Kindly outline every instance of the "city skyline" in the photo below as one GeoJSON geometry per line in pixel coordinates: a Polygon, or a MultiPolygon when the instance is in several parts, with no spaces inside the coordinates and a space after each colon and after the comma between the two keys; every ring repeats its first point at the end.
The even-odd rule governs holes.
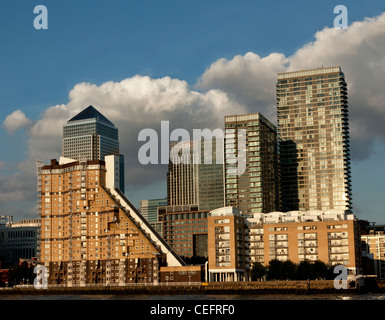
{"type": "MultiPolygon", "coordinates": [[[[385,218],[380,205],[385,183],[379,179],[384,172],[381,160],[385,153],[383,122],[384,117],[383,98],[384,76],[382,59],[384,53],[383,46],[385,18],[382,5],[352,3],[347,6],[349,13],[349,26],[347,30],[333,29],[335,3],[330,1],[317,4],[315,9],[300,1],[300,11],[292,8],[290,12],[304,18],[284,32],[268,27],[271,21],[287,22],[288,3],[270,7],[267,3],[256,5],[246,0],[237,10],[238,18],[222,19],[231,16],[233,3],[226,1],[220,9],[212,4],[203,7],[203,3],[179,5],[173,3],[159,8],[157,4],[147,11],[137,3],[131,7],[120,2],[105,12],[96,4],[85,21],[85,11],[90,8],[90,3],[81,4],[74,14],[70,31],[64,31],[61,26],[70,13],[62,4],[48,5],[50,21],[48,32],[33,30],[33,8],[22,3],[15,5],[7,3],[5,12],[20,12],[12,23],[6,15],[1,21],[13,31],[2,34],[1,40],[11,46],[1,49],[0,56],[3,61],[11,61],[8,66],[2,63],[4,85],[0,92],[1,143],[0,162],[0,212],[18,219],[35,217],[36,189],[35,160],[57,158],[60,154],[61,129],[66,121],[89,105],[93,105],[119,128],[122,142],[121,151],[126,156],[126,194],[138,206],[140,199],[163,198],[166,194],[165,166],[142,166],[137,163],[137,133],[144,128],[158,129],[161,120],[169,120],[171,126],[186,128],[224,128],[224,115],[260,112],[275,123],[275,87],[276,75],[281,72],[336,65],[340,65],[345,74],[348,87],[351,129],[353,212],[361,219],[385,224],[385,218]],[[85,50],[97,46],[93,39],[86,41],[70,56],[77,69],[68,68],[69,60],[62,66],[47,58],[47,54],[59,54],[51,45],[63,39],[70,41],[68,35],[78,27],[79,34],[102,34],[102,43],[108,43],[106,35],[118,31],[107,22],[118,10],[125,8],[115,21],[123,23],[125,14],[132,15],[133,9],[137,12],[136,22],[154,17],[161,27],[158,32],[164,36],[174,23],[181,24],[180,34],[173,31],[163,45],[149,29],[128,36],[132,43],[141,45],[135,51],[124,41],[110,42],[112,50],[100,53],[85,50]],[[191,42],[179,40],[200,35],[202,30],[192,21],[199,16],[208,32],[202,37],[191,42]],[[41,75],[33,85],[25,83],[29,78],[23,79],[23,70],[34,75],[41,75]],[[19,49],[23,52],[20,65],[16,69],[11,54],[19,49]],[[192,7],[191,18],[183,22],[176,16],[185,16],[192,7]],[[162,25],[161,15],[168,9],[169,20],[162,25]],[[105,25],[98,28],[92,21],[97,16],[105,25]],[[219,46],[214,49],[206,44],[214,38],[219,46]],[[29,62],[35,60],[40,69],[32,69],[29,62]],[[141,59],[129,52],[146,53],[141,59]],[[27,49],[34,46],[43,47],[43,51],[27,49]],[[172,52],[180,52],[184,49],[177,60],[172,52]],[[216,9],[217,19],[209,19],[216,9]],[[151,55],[151,50],[159,51],[159,56],[151,55]],[[24,85],[24,94],[16,94],[24,85]],[[23,80],[16,86],[16,76],[23,80]],[[261,28],[268,33],[262,37],[261,28]],[[24,43],[26,35],[32,39],[24,43]],[[173,34],[179,36],[171,41],[173,34]],[[49,71],[50,62],[54,67],[49,71]],[[267,16],[262,19],[262,11],[267,16]]],[[[71,44],[79,44],[79,38],[75,37],[71,44]]],[[[131,30],[127,24],[123,24],[123,30],[131,30]]]]}

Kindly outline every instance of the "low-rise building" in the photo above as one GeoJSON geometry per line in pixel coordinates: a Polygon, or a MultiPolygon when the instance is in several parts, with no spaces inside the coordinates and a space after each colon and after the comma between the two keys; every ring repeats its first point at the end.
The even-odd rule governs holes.
{"type": "Polygon", "coordinates": [[[20,221],[14,222],[12,216],[0,216],[0,255],[4,257],[2,258],[5,263],[17,263],[20,258],[25,259],[29,259],[38,255],[39,248],[38,241],[40,225],[40,219],[25,219],[20,221]]]}
{"type": "Polygon", "coordinates": [[[209,211],[207,210],[199,210],[198,205],[182,205],[180,206],[166,206],[158,207],[158,211],[159,221],[162,225],[162,235],[164,239],[175,251],[178,255],[189,258],[194,257],[208,257],[207,244],[207,219],[209,211]]]}
{"type": "Polygon", "coordinates": [[[249,263],[249,256],[247,230],[247,225],[245,219],[237,208],[233,207],[223,207],[210,212],[208,218],[208,236],[209,268],[209,281],[240,281],[248,279],[248,273],[250,268],[249,263]]]}
{"type": "Polygon", "coordinates": [[[277,259],[283,261],[290,260],[297,264],[306,260],[312,262],[319,260],[330,266],[344,265],[351,274],[357,274],[361,272],[360,253],[360,236],[358,231],[357,220],[352,214],[347,214],[342,211],[333,210],[325,211],[308,211],[304,212],[298,211],[285,212],[257,213],[244,217],[236,207],[224,207],[210,212],[208,219],[208,240],[210,281],[235,281],[248,278],[248,273],[254,262],[259,262],[268,267],[270,260],[277,259]]]}
{"type": "Polygon", "coordinates": [[[371,263],[373,273],[380,279],[385,279],[385,235],[384,231],[374,231],[369,234],[361,235],[361,240],[362,256],[368,258],[371,263]]]}
{"type": "Polygon", "coordinates": [[[342,211],[336,210],[330,210],[328,211],[307,211],[275,212],[263,214],[255,214],[247,219],[250,239],[250,257],[252,262],[260,262],[267,266],[272,259],[284,260],[290,260],[295,263],[299,263],[305,260],[312,261],[320,260],[329,265],[344,265],[352,274],[358,274],[360,267],[360,239],[357,226],[357,221],[352,214],[346,214],[342,211]]]}

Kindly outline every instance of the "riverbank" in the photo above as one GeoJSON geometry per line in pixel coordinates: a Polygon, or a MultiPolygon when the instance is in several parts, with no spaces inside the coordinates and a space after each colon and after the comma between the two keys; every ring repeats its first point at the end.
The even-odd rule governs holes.
{"type": "Polygon", "coordinates": [[[213,294],[217,295],[240,294],[351,294],[372,292],[373,293],[385,293],[385,284],[377,281],[367,281],[361,286],[356,285],[347,289],[335,289],[333,280],[313,280],[311,281],[288,281],[234,282],[216,282],[189,284],[178,285],[178,284],[141,285],[137,284],[134,286],[130,285],[120,286],[95,286],[73,287],[50,286],[46,289],[37,289],[32,286],[20,286],[12,288],[0,288],[0,295],[8,295],[12,294],[19,295],[83,295],[98,295],[102,294],[115,295],[126,294],[124,295],[135,294],[168,295],[184,295],[197,294],[206,295],[213,294]]]}

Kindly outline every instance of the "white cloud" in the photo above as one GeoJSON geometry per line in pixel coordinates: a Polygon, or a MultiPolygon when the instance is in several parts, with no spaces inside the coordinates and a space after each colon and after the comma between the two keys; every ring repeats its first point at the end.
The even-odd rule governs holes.
{"type": "Polygon", "coordinates": [[[32,121],[26,117],[26,115],[20,110],[16,110],[7,116],[3,123],[4,128],[10,133],[12,133],[22,128],[28,128],[32,125],[32,121]]]}
{"type": "Polygon", "coordinates": [[[138,150],[143,142],[138,142],[138,133],[145,128],[151,128],[159,131],[161,121],[166,120],[170,121],[170,131],[176,128],[183,128],[191,132],[193,128],[224,128],[224,114],[245,113],[246,109],[222,91],[213,89],[203,93],[191,90],[187,82],[167,77],[156,79],[138,75],[119,82],[106,82],[99,86],[88,83],[79,83],[69,93],[70,100],[68,104],[54,106],[47,109],[39,120],[30,128],[29,151],[29,160],[23,164],[24,168],[31,167],[31,175],[34,169],[33,164],[35,159],[46,160],[60,157],[61,151],[62,128],[66,121],[91,104],[96,108],[117,126],[119,130],[120,152],[125,155],[126,163],[126,177],[128,182],[141,184],[155,180],[164,178],[164,169],[159,166],[142,166],[137,159],[138,150]]]}
{"type": "Polygon", "coordinates": [[[261,59],[257,54],[249,52],[243,56],[236,56],[232,60],[220,59],[212,64],[203,74],[197,83],[197,87],[204,90],[208,90],[212,88],[220,88],[231,97],[247,106],[249,112],[259,111],[275,123],[276,116],[275,95],[275,85],[277,77],[277,73],[326,66],[341,66],[348,84],[349,110],[350,127],[353,159],[363,159],[369,155],[374,139],[378,137],[385,140],[385,131],[383,127],[385,120],[385,106],[385,13],[377,17],[354,23],[346,30],[331,28],[325,28],[315,34],[315,40],[305,45],[288,58],[278,53],[273,53],[261,59]]]}
{"type": "Polygon", "coordinates": [[[274,91],[277,73],[285,71],[288,61],[283,54],[277,53],[273,53],[268,56],[263,58],[252,52],[248,52],[244,56],[236,55],[233,59],[229,60],[222,58],[213,63],[204,73],[195,86],[201,90],[208,90],[213,88],[217,88],[229,94],[229,96],[247,106],[249,112],[260,112],[270,119],[275,119],[276,115],[275,98],[275,91],[274,91]]]}
{"type": "Polygon", "coordinates": [[[3,121],[3,126],[11,133],[21,128],[29,128],[29,157],[19,165],[20,176],[13,175],[8,182],[6,178],[0,179],[0,193],[4,192],[0,201],[25,198],[33,200],[36,185],[35,159],[47,160],[57,158],[61,155],[62,128],[66,121],[89,105],[93,105],[118,127],[121,152],[126,157],[126,182],[131,186],[142,187],[155,181],[165,179],[166,166],[140,166],[137,156],[141,143],[136,140],[141,129],[152,128],[159,131],[161,120],[170,120],[170,129],[183,128],[190,130],[194,128],[223,128],[224,115],[251,112],[260,112],[275,123],[276,115],[275,88],[277,73],[293,70],[335,65],[341,66],[348,82],[348,89],[353,159],[365,158],[370,152],[371,142],[380,137],[385,140],[385,131],[383,127],[385,120],[385,14],[376,18],[354,23],[346,30],[326,28],[316,33],[314,41],[305,45],[291,56],[287,57],[280,53],[272,53],[266,57],[261,57],[252,52],[229,59],[220,59],[214,62],[202,75],[192,91],[187,82],[167,77],[156,79],[138,75],[119,82],[106,82],[99,86],[88,83],[79,83],[69,92],[69,100],[67,104],[53,106],[45,110],[40,119],[33,124],[20,109],[12,113],[3,121]],[[18,179],[26,183],[18,183],[18,179]]]}

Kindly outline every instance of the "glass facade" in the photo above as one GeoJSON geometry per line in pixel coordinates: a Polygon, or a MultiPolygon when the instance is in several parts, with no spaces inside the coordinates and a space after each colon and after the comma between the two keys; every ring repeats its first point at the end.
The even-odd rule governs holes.
{"type": "MultiPolygon", "coordinates": [[[[120,156],[120,176],[124,177],[124,160],[124,156],[119,154],[119,150],[118,129],[106,118],[98,111],[93,106],[89,106],[77,115],[69,120],[63,127],[63,140],[62,144],[63,150],[63,157],[69,158],[75,160],[104,160],[105,156],[110,155],[116,155],[120,156]]],[[[120,190],[124,193],[124,178],[120,179],[120,190]]]]}
{"type": "Polygon", "coordinates": [[[85,120],[71,121],[67,122],[63,129],[63,156],[69,158],[76,160],[80,160],[81,158],[85,158],[88,160],[103,160],[106,155],[110,155],[112,154],[119,155],[118,129],[105,123],[101,123],[96,119],[83,119],[85,120]]]}
{"type": "MultiPolygon", "coordinates": [[[[175,158],[171,155],[167,176],[168,206],[185,205],[198,205],[200,210],[211,210],[224,206],[223,160],[223,139],[213,139],[210,146],[205,147],[203,139],[199,147],[201,151],[200,156],[200,161],[197,161],[197,155],[194,155],[194,141],[186,142],[182,149],[190,151],[185,153],[184,159],[189,158],[190,163],[176,163],[175,158]],[[210,163],[205,163],[204,159],[208,159],[208,152],[211,156],[210,163]],[[219,157],[217,160],[217,152],[220,152],[219,157]]],[[[170,144],[171,149],[176,144],[170,144]]],[[[181,156],[182,150],[179,154],[181,156]]]]}
{"type": "Polygon", "coordinates": [[[254,114],[226,116],[225,119],[225,206],[234,206],[240,209],[244,215],[260,212],[269,212],[277,210],[279,206],[278,172],[277,135],[275,126],[259,113],[254,114]],[[237,156],[239,140],[241,136],[237,130],[246,129],[246,151],[246,171],[241,175],[234,174],[234,168],[239,164],[230,162],[234,155],[237,156]]]}
{"type": "Polygon", "coordinates": [[[158,222],[158,207],[161,206],[166,206],[167,204],[167,198],[163,198],[165,199],[156,199],[144,200],[140,200],[140,212],[143,216],[150,224],[158,222]]]}
{"type": "Polygon", "coordinates": [[[282,204],[282,211],[299,210],[317,210],[340,209],[350,212],[352,207],[351,196],[350,155],[347,92],[347,85],[340,67],[330,67],[279,74],[276,91],[277,97],[279,146],[280,150],[280,169],[282,204]]]}

